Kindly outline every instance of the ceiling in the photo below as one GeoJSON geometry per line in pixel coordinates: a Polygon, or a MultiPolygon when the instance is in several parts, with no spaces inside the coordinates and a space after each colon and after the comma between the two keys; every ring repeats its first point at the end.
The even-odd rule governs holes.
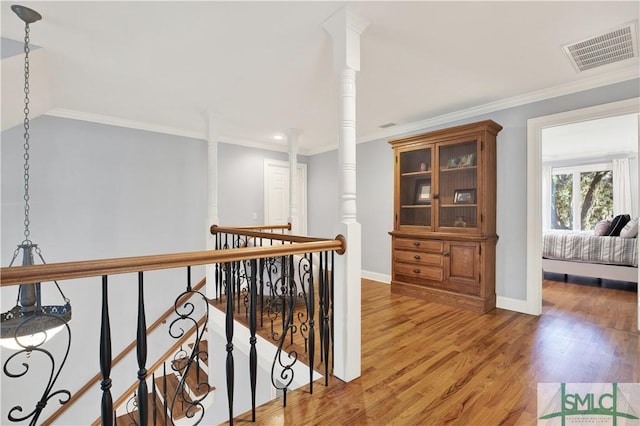
{"type": "Polygon", "coordinates": [[[590,160],[590,162],[597,158],[605,162],[610,159],[622,156],[636,156],[638,151],[638,133],[640,118],[638,114],[626,114],[616,116],[573,123],[565,125],[546,128],[542,130],[542,161],[548,163],[569,161],[569,163],[584,160],[590,160]]]}
{"type": "MultiPolygon", "coordinates": [[[[273,136],[290,128],[300,129],[300,153],[316,153],[337,147],[338,123],[338,82],[332,66],[332,41],[321,24],[347,3],[314,1],[294,2],[168,2],[164,1],[84,2],[21,2],[41,13],[44,19],[31,25],[31,43],[43,47],[33,52],[32,73],[43,91],[32,90],[32,98],[46,98],[38,112],[197,137],[207,139],[208,117],[215,117],[222,141],[285,149],[286,141],[274,141],[273,136]]],[[[361,69],[357,75],[357,137],[359,142],[417,130],[440,117],[467,110],[471,115],[639,77],[637,58],[578,73],[565,54],[562,46],[596,36],[639,18],[638,1],[502,2],[359,2],[348,3],[349,10],[370,22],[361,36],[361,69]],[[396,126],[383,130],[378,126],[393,122],[396,126]]],[[[14,57],[3,42],[3,129],[21,122],[5,113],[16,108],[18,120],[22,109],[9,100],[10,87],[21,88],[21,51],[14,57]]],[[[11,2],[1,1],[2,38],[23,40],[24,25],[10,10],[11,2]]]]}

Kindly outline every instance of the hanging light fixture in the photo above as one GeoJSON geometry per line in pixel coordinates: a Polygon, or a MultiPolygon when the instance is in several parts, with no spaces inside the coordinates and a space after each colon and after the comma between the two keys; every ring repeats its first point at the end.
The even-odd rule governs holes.
{"type": "MultiPolygon", "coordinates": [[[[43,306],[41,302],[41,283],[30,283],[20,284],[16,304],[10,311],[1,314],[0,329],[0,345],[13,349],[30,352],[48,340],[65,327],[71,318],[71,307],[69,299],[64,296],[57,282],[54,282],[64,301],[64,305],[50,306],[43,306]]],[[[23,254],[22,261],[23,266],[34,264],[34,251],[42,262],[46,263],[37,245],[30,240],[30,211],[29,178],[30,174],[29,161],[30,136],[29,131],[29,96],[30,92],[29,81],[29,25],[43,18],[39,13],[29,8],[12,4],[11,8],[21,20],[25,22],[24,53],[24,148],[24,239],[15,251],[9,266],[12,266],[21,250],[23,254]]]]}

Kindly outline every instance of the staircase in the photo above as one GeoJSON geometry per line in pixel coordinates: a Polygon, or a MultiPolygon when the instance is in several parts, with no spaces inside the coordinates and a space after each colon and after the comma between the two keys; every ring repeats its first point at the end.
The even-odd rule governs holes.
{"type": "MultiPolygon", "coordinates": [[[[162,426],[185,423],[192,424],[203,415],[204,406],[203,402],[209,393],[216,389],[208,385],[208,376],[206,370],[208,366],[206,353],[207,341],[201,341],[199,346],[194,352],[194,343],[188,344],[189,352],[182,349],[175,353],[172,360],[164,363],[159,376],[154,373],[151,377],[151,390],[147,396],[148,400],[148,423],[162,426]]],[[[126,412],[116,417],[116,426],[133,426],[139,424],[138,398],[135,394],[126,402],[126,412]]],[[[207,400],[207,405],[211,404],[207,400]]]]}
{"type": "MultiPolygon", "coordinates": [[[[237,414],[250,410],[281,393],[285,407],[287,392],[308,384],[308,392],[313,394],[313,384],[319,375],[313,367],[322,367],[326,387],[333,359],[333,255],[345,252],[344,238],[331,240],[234,228],[211,227],[215,238],[215,250],[189,253],[178,253],[42,265],[24,271],[22,267],[2,268],[2,286],[18,285],[22,283],[100,277],[99,371],[59,406],[42,424],[117,424],[156,423],[167,424],[197,424],[204,418],[208,424],[217,424],[218,415],[232,422],[237,414]],[[125,282],[137,290],[137,313],[135,321],[126,326],[136,329],[136,338],[116,355],[112,355],[112,331],[109,302],[112,284],[109,277],[126,273],[125,282]],[[167,283],[156,275],[159,271],[177,268],[186,270],[186,289],[177,295],[174,305],[147,327],[145,288],[167,283]],[[208,341],[215,355],[210,358],[198,347],[193,348],[187,361],[176,355],[188,342],[187,334],[193,326],[198,328],[196,341],[202,341],[202,331],[209,326],[208,341]],[[210,265],[214,277],[206,293],[198,291],[205,285],[204,280],[192,288],[191,281],[191,266],[210,265]],[[207,378],[225,395],[215,399],[213,409],[205,408],[202,402],[212,390],[207,378]],[[169,325],[169,336],[177,341],[169,347],[163,325],[169,325]],[[209,320],[209,304],[217,304],[215,319],[209,320]],[[96,412],[96,399],[100,399],[99,417],[91,421],[96,412]],[[207,363],[219,373],[207,376],[207,363]],[[267,329],[268,334],[263,339],[258,332],[258,327],[267,329]],[[246,247],[250,238],[254,246],[246,247]],[[298,312],[295,307],[306,308],[298,312]]],[[[69,390],[50,387],[43,396],[47,400],[54,395],[70,395],[69,390]]],[[[38,418],[46,407],[39,403],[30,417],[38,418]]]]}

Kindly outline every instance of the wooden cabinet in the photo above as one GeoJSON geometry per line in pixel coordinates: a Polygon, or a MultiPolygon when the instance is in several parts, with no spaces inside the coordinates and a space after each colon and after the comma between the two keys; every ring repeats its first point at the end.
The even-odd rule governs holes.
{"type": "Polygon", "coordinates": [[[495,307],[495,247],[498,238],[496,234],[496,135],[503,127],[489,120],[390,141],[395,155],[394,188],[394,230],[390,233],[392,237],[392,291],[403,294],[445,303],[481,312],[487,312],[495,307]]]}

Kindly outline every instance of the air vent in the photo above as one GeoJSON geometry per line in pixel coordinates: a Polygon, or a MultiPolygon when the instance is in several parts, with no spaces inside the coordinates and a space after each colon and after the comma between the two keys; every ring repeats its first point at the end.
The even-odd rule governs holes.
{"type": "Polygon", "coordinates": [[[390,122],[391,123],[387,123],[379,126],[379,128],[384,128],[382,129],[392,127],[397,125],[396,123],[390,122]]]}
{"type": "Polygon", "coordinates": [[[636,26],[636,22],[634,21],[618,29],[579,42],[564,46],[565,51],[569,57],[575,69],[579,72],[605,65],[630,59],[638,56],[636,26]]]}

